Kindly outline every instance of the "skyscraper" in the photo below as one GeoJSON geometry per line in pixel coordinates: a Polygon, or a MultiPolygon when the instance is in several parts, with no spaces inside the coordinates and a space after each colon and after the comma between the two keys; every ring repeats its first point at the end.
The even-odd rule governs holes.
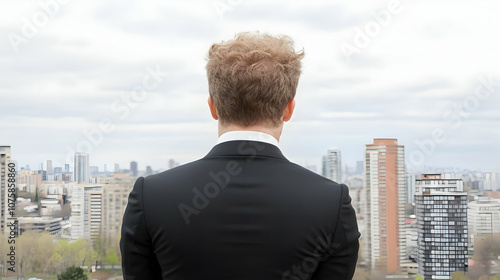
{"type": "Polygon", "coordinates": [[[47,175],[52,175],[54,174],[52,164],[52,160],[47,160],[47,175]]]}
{"type": "Polygon", "coordinates": [[[47,160],[47,164],[46,175],[47,176],[46,181],[54,181],[54,170],[52,164],[52,160],[47,160]]]}
{"type": "Polygon", "coordinates": [[[10,156],[11,150],[10,146],[0,146],[0,211],[1,209],[0,218],[0,233],[4,234],[8,231],[5,230],[7,223],[7,218],[9,217],[8,204],[8,165],[10,162],[10,156]]]}
{"type": "Polygon", "coordinates": [[[463,191],[463,181],[460,179],[442,179],[440,174],[423,174],[419,180],[416,180],[416,192],[415,197],[418,237],[418,252],[419,274],[426,279],[452,279],[452,274],[456,271],[467,271],[468,256],[467,211],[467,193],[463,191]]]}
{"type": "Polygon", "coordinates": [[[415,188],[415,183],[416,179],[415,174],[411,173],[406,173],[407,191],[407,203],[411,203],[410,204],[414,202],[415,188]]]}
{"type": "Polygon", "coordinates": [[[76,152],[74,158],[74,181],[77,183],[89,183],[90,178],[89,171],[89,154],[87,153],[80,153],[76,152]]]}
{"type": "Polygon", "coordinates": [[[342,170],[341,155],[341,151],[337,147],[333,147],[327,150],[327,155],[323,156],[322,175],[327,178],[338,183],[342,183],[342,170]]]}
{"type": "Polygon", "coordinates": [[[137,162],[133,161],[130,164],[130,168],[132,175],[132,176],[137,177],[138,173],[138,166],[137,162]]]}
{"type": "Polygon", "coordinates": [[[366,199],[366,204],[364,216],[366,221],[366,233],[362,243],[365,259],[374,267],[385,265],[388,273],[395,273],[400,271],[401,263],[406,262],[405,221],[406,186],[404,152],[404,146],[397,143],[397,139],[374,139],[374,143],[366,145],[364,169],[364,188],[366,199]]]}

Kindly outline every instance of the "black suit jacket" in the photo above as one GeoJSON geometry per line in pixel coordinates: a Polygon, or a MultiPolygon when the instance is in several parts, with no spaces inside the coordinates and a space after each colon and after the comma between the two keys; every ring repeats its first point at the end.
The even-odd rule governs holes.
{"type": "Polygon", "coordinates": [[[358,239],[360,235],[347,187],[320,176],[287,160],[276,146],[266,143],[254,141],[231,141],[217,144],[204,158],[146,178],[139,178],[130,194],[123,220],[120,244],[124,280],[186,279],[193,280],[215,279],[219,280],[316,279],[351,279],[355,268],[359,246],[358,239]]]}

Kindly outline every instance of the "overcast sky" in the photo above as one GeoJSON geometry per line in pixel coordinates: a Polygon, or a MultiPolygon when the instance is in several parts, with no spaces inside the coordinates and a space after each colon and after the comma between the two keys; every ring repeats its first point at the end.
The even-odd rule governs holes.
{"type": "Polygon", "coordinates": [[[167,168],[169,158],[185,163],[205,155],[217,140],[217,123],[210,116],[206,101],[208,96],[205,68],[207,50],[212,43],[232,38],[237,32],[254,31],[291,35],[298,50],[304,48],[303,72],[296,97],[297,104],[293,119],[285,125],[280,144],[285,156],[299,164],[315,164],[320,171],[321,157],[331,145],[341,149],[344,163],[354,165],[356,160],[362,160],[366,144],[371,144],[374,138],[396,138],[405,148],[409,169],[422,169],[426,166],[463,168],[486,171],[500,171],[500,24],[500,2],[496,1],[251,1],[247,0],[199,1],[121,1],[43,0],[39,1],[1,0],[0,8],[0,145],[12,145],[12,158],[21,166],[28,164],[34,169],[50,158],[56,166],[61,166],[70,158],[66,156],[79,149],[90,150],[91,166],[107,164],[110,171],[114,162],[127,169],[131,160],[137,161],[141,170],[150,164],[155,170],[167,168]]]}

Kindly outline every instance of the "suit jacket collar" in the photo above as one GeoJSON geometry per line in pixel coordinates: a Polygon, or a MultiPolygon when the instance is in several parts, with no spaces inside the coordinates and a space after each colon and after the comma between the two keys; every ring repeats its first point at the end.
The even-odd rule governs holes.
{"type": "Polygon", "coordinates": [[[288,161],[289,160],[285,157],[277,146],[267,143],[258,141],[242,140],[236,140],[234,141],[229,141],[217,144],[210,151],[204,158],[218,157],[223,156],[235,156],[250,157],[258,156],[275,158],[284,160],[288,161]]]}

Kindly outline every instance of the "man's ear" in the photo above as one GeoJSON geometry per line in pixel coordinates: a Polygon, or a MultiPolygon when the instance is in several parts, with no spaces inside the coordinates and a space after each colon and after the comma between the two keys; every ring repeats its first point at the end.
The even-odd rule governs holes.
{"type": "Polygon", "coordinates": [[[282,119],[283,119],[284,122],[286,122],[290,120],[292,116],[295,106],[295,99],[292,99],[287,105],[285,109],[285,111],[282,119]]]}
{"type": "Polygon", "coordinates": [[[212,117],[216,120],[218,120],[218,116],[216,110],[215,105],[211,97],[209,95],[208,100],[208,106],[209,106],[212,117]]]}

